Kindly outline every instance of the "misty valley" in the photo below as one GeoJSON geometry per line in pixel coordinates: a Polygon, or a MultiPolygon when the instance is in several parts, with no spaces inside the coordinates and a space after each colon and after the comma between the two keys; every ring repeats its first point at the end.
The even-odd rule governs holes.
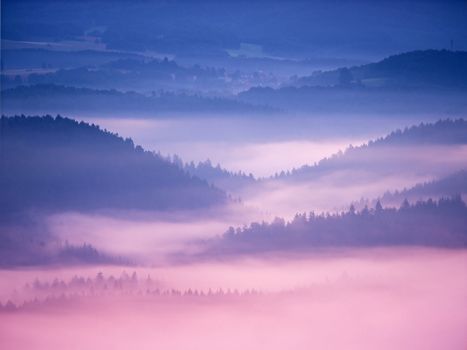
{"type": "Polygon", "coordinates": [[[1,2],[0,237],[0,349],[339,349],[464,350],[467,346],[467,105],[467,6],[464,2],[279,1],[113,1],[7,0],[1,2]]]}

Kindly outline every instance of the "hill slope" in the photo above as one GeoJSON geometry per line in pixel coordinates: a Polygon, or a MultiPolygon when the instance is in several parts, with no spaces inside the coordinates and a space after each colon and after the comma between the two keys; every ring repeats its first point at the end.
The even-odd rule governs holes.
{"type": "Polygon", "coordinates": [[[400,203],[405,199],[413,202],[417,200],[423,200],[429,198],[436,198],[447,197],[457,195],[467,195],[467,170],[461,170],[459,171],[444,177],[431,181],[419,184],[407,189],[401,191],[389,192],[386,193],[379,199],[383,205],[392,205],[395,203],[400,203]]]}
{"type": "Polygon", "coordinates": [[[349,68],[343,68],[326,72],[319,72],[311,76],[299,78],[294,85],[299,86],[328,86],[357,84],[368,87],[409,87],[428,88],[437,87],[461,89],[467,89],[467,52],[461,51],[433,50],[415,51],[390,56],[378,62],[349,68]]]}
{"type": "Polygon", "coordinates": [[[182,171],[175,165],[137,146],[129,139],[124,139],[101,129],[97,126],[60,117],[22,117],[1,117],[1,155],[0,188],[2,195],[0,199],[0,207],[4,211],[32,208],[70,210],[88,210],[99,208],[141,209],[156,210],[201,208],[224,203],[226,199],[223,192],[210,186],[205,182],[182,171]]]}

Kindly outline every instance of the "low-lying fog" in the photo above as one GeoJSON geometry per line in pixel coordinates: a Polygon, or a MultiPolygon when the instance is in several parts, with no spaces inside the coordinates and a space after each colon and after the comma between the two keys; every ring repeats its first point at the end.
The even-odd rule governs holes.
{"type": "MultiPolygon", "coordinates": [[[[328,116],[308,118],[296,115],[285,118],[258,116],[254,117],[226,116],[221,118],[175,117],[171,119],[161,119],[99,118],[92,121],[125,137],[130,137],[147,149],[159,151],[164,155],[177,154],[186,162],[210,159],[213,165],[219,164],[227,170],[251,173],[258,178],[269,176],[306,165],[311,165],[346,149],[349,145],[358,146],[397,130],[425,121],[436,120],[441,116],[387,117],[383,116],[358,118],[354,116],[328,116]]],[[[348,208],[351,202],[379,197],[385,192],[409,188],[421,182],[430,181],[467,167],[467,147],[454,145],[413,145],[371,149],[347,159],[319,174],[304,181],[289,178],[258,182],[232,191],[225,189],[236,198],[241,198],[245,205],[272,216],[292,217],[297,212],[322,211],[340,211],[348,208]]],[[[239,224],[249,224],[241,219],[239,224]]]]}
{"type": "Polygon", "coordinates": [[[350,250],[318,253],[311,257],[289,256],[255,258],[226,262],[213,262],[139,269],[117,267],[59,268],[1,271],[1,298],[3,305],[9,298],[19,305],[38,296],[38,301],[15,310],[0,312],[0,342],[5,349],[48,349],[52,348],[83,349],[107,348],[116,349],[237,349],[241,348],[296,349],[437,349],[464,349],[467,345],[467,276],[467,252],[463,250],[393,249],[350,250]],[[149,274],[154,287],[113,288],[101,286],[111,274],[118,279],[124,269],[130,275],[136,270],[135,283],[144,284],[149,274]],[[74,288],[52,283],[55,278],[68,284],[74,275],[90,278],[81,294],[69,294],[74,288]],[[182,294],[162,292],[178,289],[182,294]],[[23,287],[29,281],[30,288],[23,287]]]}
{"type": "Polygon", "coordinates": [[[255,220],[264,220],[268,221],[273,218],[252,208],[248,208],[238,205],[232,205],[228,208],[209,213],[203,212],[176,212],[168,213],[132,211],[117,211],[89,214],[73,212],[59,213],[49,216],[45,220],[46,226],[49,232],[60,241],[75,245],[90,244],[100,251],[116,256],[128,258],[134,263],[143,264],[159,264],[164,262],[169,255],[182,251],[189,254],[199,249],[195,243],[198,240],[211,238],[224,233],[229,226],[242,226],[255,220]]]}
{"type": "Polygon", "coordinates": [[[418,184],[438,179],[467,167],[467,147],[463,145],[459,146],[425,146],[391,147],[366,152],[361,156],[343,160],[340,164],[328,166],[323,172],[310,173],[301,180],[293,177],[275,179],[260,183],[241,190],[237,194],[247,206],[259,208],[273,215],[291,217],[298,212],[333,212],[347,210],[352,202],[363,200],[372,200],[381,196],[388,191],[392,192],[412,187],[418,184]]]}
{"type": "MultiPolygon", "coordinates": [[[[315,251],[308,256],[283,253],[253,254],[247,258],[190,262],[185,259],[174,259],[174,252],[190,254],[198,248],[194,241],[223,234],[229,226],[244,226],[253,221],[270,220],[277,215],[288,219],[298,212],[341,210],[362,197],[372,199],[391,189],[401,189],[466,167],[467,148],[444,146],[418,149],[414,146],[409,150],[400,147],[397,152],[365,153],[361,159],[350,159],[354,167],[329,167],[325,176],[311,175],[311,181],[298,181],[285,178],[262,182],[253,188],[245,187],[240,196],[243,202],[208,212],[177,212],[165,213],[128,211],[83,213],[69,212],[55,214],[44,219],[48,231],[61,241],[76,245],[89,243],[100,252],[130,259],[134,266],[58,266],[6,269],[0,270],[0,343],[4,349],[155,349],[381,349],[464,350],[467,346],[467,251],[412,248],[344,249],[315,251]]],[[[290,123],[273,119],[249,120],[240,118],[151,120],[147,119],[103,119],[92,120],[104,128],[132,138],[147,149],[167,154],[177,153],[186,161],[200,161],[208,158],[230,170],[240,170],[261,176],[315,162],[352,144],[358,145],[402,127],[414,124],[413,120],[380,119],[363,127],[355,120],[306,121],[290,123]]]]}
{"type": "Polygon", "coordinates": [[[214,165],[218,164],[230,171],[250,173],[257,177],[265,177],[307,164],[312,164],[351,145],[357,146],[371,139],[383,136],[397,129],[416,124],[422,121],[435,121],[445,116],[390,116],[360,117],[352,115],[328,116],[271,115],[247,116],[217,115],[210,117],[196,115],[150,118],[105,118],[74,116],[73,117],[97,124],[124,137],[130,137],[138,144],[149,150],[159,151],[164,155],[178,154],[186,162],[211,160],[214,165]]]}

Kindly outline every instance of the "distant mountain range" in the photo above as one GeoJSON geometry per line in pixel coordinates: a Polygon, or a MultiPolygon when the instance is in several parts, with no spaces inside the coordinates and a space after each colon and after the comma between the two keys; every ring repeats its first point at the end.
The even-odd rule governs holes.
{"type": "Polygon", "coordinates": [[[315,115],[334,115],[357,114],[375,119],[379,116],[416,114],[417,115],[428,114],[461,115],[467,111],[467,93],[463,91],[447,91],[438,89],[425,89],[371,88],[356,86],[345,87],[341,86],[329,87],[309,86],[301,87],[287,87],[276,89],[264,87],[252,88],[237,95],[237,100],[245,103],[258,104],[286,111],[305,114],[311,117],[315,115]]]}
{"type": "Polygon", "coordinates": [[[132,139],[124,139],[101,129],[97,126],[60,117],[17,117],[1,117],[1,136],[0,207],[2,212],[28,210],[71,210],[86,211],[96,209],[134,209],[157,210],[197,209],[221,205],[227,202],[227,197],[222,191],[197,178],[188,174],[170,162],[133,144],[132,139]]]}
{"type": "Polygon", "coordinates": [[[370,114],[407,113],[463,113],[467,111],[467,52],[431,50],[427,51],[416,51],[390,57],[377,63],[348,68],[343,68],[326,72],[317,72],[313,75],[294,79],[290,85],[275,89],[268,87],[255,87],[238,95],[238,100],[249,103],[265,105],[291,111],[322,113],[361,113],[370,114]]]}
{"type": "Polygon", "coordinates": [[[25,49],[26,53],[33,52],[28,62],[21,54],[22,50],[8,50],[8,56],[2,60],[7,62],[8,66],[12,66],[13,57],[18,56],[23,65],[32,65],[34,60],[39,67],[32,69],[10,69],[2,72],[2,81],[3,89],[16,87],[20,85],[51,84],[98,89],[117,89],[123,91],[135,91],[147,93],[163,90],[178,92],[188,91],[209,94],[213,96],[226,95],[231,95],[235,92],[256,84],[275,83],[274,79],[265,74],[255,73],[228,72],[222,68],[202,67],[198,65],[191,65],[183,66],[174,61],[166,58],[158,59],[121,53],[82,51],[76,52],[77,60],[83,61],[82,65],[71,67],[61,68],[67,61],[77,62],[69,54],[52,51],[46,53],[42,50],[25,49]],[[50,61],[48,55],[52,56],[50,61]]]}
{"type": "Polygon", "coordinates": [[[113,106],[112,112],[134,112],[139,114],[163,112],[175,112],[192,113],[202,112],[271,113],[275,111],[299,113],[306,113],[308,117],[318,114],[357,114],[374,118],[391,114],[434,114],[459,115],[467,112],[467,51],[428,50],[411,52],[389,57],[376,63],[316,73],[310,76],[296,78],[287,86],[275,88],[269,86],[278,86],[277,79],[261,72],[252,73],[228,72],[224,69],[214,68],[205,68],[195,65],[184,67],[172,60],[146,59],[138,56],[106,61],[108,56],[99,57],[100,65],[81,66],[69,69],[34,71],[22,75],[2,74],[3,87],[2,96],[3,113],[104,113],[109,111],[108,106],[113,106]],[[255,84],[260,86],[247,89],[255,84]],[[225,97],[210,97],[206,96],[229,96],[225,97]],[[233,92],[246,90],[237,94],[233,92]]]}
{"type": "Polygon", "coordinates": [[[225,98],[210,98],[197,95],[179,94],[164,92],[151,96],[147,96],[134,92],[122,92],[115,90],[101,90],[71,87],[51,84],[38,84],[40,85],[21,86],[11,89],[3,90],[1,94],[2,110],[3,114],[17,114],[44,113],[48,114],[71,113],[86,113],[94,115],[108,114],[114,116],[129,115],[135,113],[153,116],[163,112],[184,113],[202,112],[206,113],[217,112],[249,112],[254,113],[274,112],[273,108],[254,106],[250,104],[225,98]]]}
{"type": "Polygon", "coordinates": [[[370,88],[374,87],[417,88],[434,88],[467,89],[467,51],[429,50],[424,51],[414,51],[391,56],[375,63],[347,68],[342,68],[325,72],[317,72],[310,76],[298,78],[293,82],[293,86],[299,87],[304,86],[362,86],[370,88]]]}

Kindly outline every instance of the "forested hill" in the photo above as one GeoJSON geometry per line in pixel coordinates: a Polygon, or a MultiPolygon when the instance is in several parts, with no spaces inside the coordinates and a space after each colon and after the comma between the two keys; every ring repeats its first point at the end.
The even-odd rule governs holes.
{"type": "Polygon", "coordinates": [[[296,77],[279,89],[268,87],[255,87],[238,94],[238,100],[248,103],[260,104],[291,111],[323,113],[360,113],[369,114],[372,118],[377,113],[421,113],[464,114],[467,110],[467,51],[445,51],[428,50],[426,51],[416,51],[388,57],[382,61],[371,64],[322,72],[316,72],[310,76],[296,77]]]}
{"type": "Polygon", "coordinates": [[[408,87],[427,88],[438,87],[460,89],[467,89],[467,52],[463,51],[433,50],[425,50],[423,51],[414,51],[390,56],[378,62],[354,67],[337,69],[325,72],[317,72],[311,76],[299,78],[294,85],[299,86],[329,86],[358,84],[367,87],[408,87]]]}
{"type": "Polygon", "coordinates": [[[275,251],[308,251],[321,248],[384,246],[432,246],[456,248],[463,248],[467,246],[467,207],[460,196],[437,201],[429,200],[411,205],[405,201],[398,209],[392,208],[383,208],[379,201],[373,209],[366,208],[356,212],[352,206],[349,211],[343,213],[315,215],[313,212],[309,214],[297,214],[293,220],[288,222],[278,217],[271,223],[252,223],[247,227],[235,229],[231,226],[225,234],[217,239],[206,242],[206,250],[204,254],[209,257],[275,251]]]}
{"type": "Polygon", "coordinates": [[[369,142],[369,146],[401,145],[434,144],[440,145],[459,144],[467,144],[467,121],[463,119],[457,119],[455,120],[449,119],[441,120],[434,123],[423,123],[406,128],[397,130],[384,137],[369,142]]]}
{"type": "Polygon", "coordinates": [[[0,206],[1,210],[19,210],[31,208],[69,210],[90,210],[100,208],[140,209],[157,210],[201,208],[221,204],[226,201],[226,196],[222,191],[209,185],[204,181],[189,175],[175,165],[154,154],[134,145],[131,139],[125,139],[101,129],[97,126],[57,116],[31,117],[20,116],[10,117],[1,116],[1,137],[0,206]]]}
{"type": "Polygon", "coordinates": [[[459,171],[438,179],[416,185],[416,186],[400,191],[391,192],[387,192],[379,199],[383,205],[389,205],[400,202],[405,199],[412,201],[420,200],[430,198],[438,198],[457,195],[467,195],[467,170],[461,170],[459,171]]]}
{"type": "MultiPolygon", "coordinates": [[[[276,178],[308,179],[317,176],[324,176],[336,171],[344,171],[355,170],[360,172],[365,171],[375,174],[396,173],[423,166],[421,162],[427,163],[425,155],[433,147],[467,145],[467,121],[462,119],[453,120],[447,119],[432,123],[425,123],[402,130],[395,131],[384,137],[371,141],[364,145],[357,147],[351,146],[344,151],[323,159],[314,165],[305,165],[288,173],[277,175],[276,178]],[[407,148],[411,148],[414,152],[407,154],[407,148]],[[419,152],[414,151],[417,147],[419,152]]],[[[459,169],[464,168],[467,162],[461,162],[459,169]]]]}

